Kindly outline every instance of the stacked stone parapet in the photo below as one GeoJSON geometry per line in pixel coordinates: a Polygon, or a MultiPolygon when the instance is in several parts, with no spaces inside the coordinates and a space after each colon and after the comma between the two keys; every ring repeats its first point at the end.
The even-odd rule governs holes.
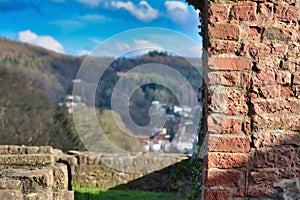
{"type": "Polygon", "coordinates": [[[37,147],[13,146],[8,145],[4,146],[0,146],[0,195],[1,199],[12,200],[70,200],[74,199],[73,191],[68,190],[68,185],[69,181],[67,165],[55,162],[53,151],[52,147],[47,146],[37,147]]]}

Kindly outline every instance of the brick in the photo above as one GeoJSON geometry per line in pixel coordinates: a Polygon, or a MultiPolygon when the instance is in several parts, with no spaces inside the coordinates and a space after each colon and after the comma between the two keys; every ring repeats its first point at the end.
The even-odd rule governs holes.
{"type": "Polygon", "coordinates": [[[21,192],[22,188],[22,185],[20,180],[15,180],[7,178],[0,178],[0,190],[20,190],[21,192]]]}
{"type": "Polygon", "coordinates": [[[272,200],[272,196],[274,197],[278,193],[273,187],[271,184],[259,184],[257,185],[249,185],[248,188],[248,196],[251,197],[258,197],[263,199],[267,199],[271,197],[272,200]]]}
{"type": "Polygon", "coordinates": [[[239,29],[238,25],[230,24],[217,24],[213,23],[208,25],[208,34],[211,39],[216,38],[214,39],[232,40],[238,40],[239,38],[239,29]]]}
{"type": "Polygon", "coordinates": [[[3,170],[2,173],[5,177],[13,178],[14,179],[18,179],[22,180],[22,184],[23,190],[33,192],[40,191],[46,188],[52,188],[53,184],[53,173],[51,169],[49,168],[44,168],[40,169],[33,169],[29,170],[23,169],[13,169],[3,170]]]}
{"type": "Polygon", "coordinates": [[[297,59],[291,58],[287,64],[286,68],[291,72],[294,73],[294,72],[299,73],[300,69],[300,59],[297,59]]]}
{"type": "Polygon", "coordinates": [[[43,146],[39,147],[35,146],[26,146],[8,145],[1,145],[0,148],[0,155],[4,155],[19,154],[52,154],[53,152],[53,148],[50,146],[43,146]]]}
{"type": "Polygon", "coordinates": [[[260,87],[261,96],[265,98],[278,98],[280,95],[280,86],[276,85],[267,85],[269,86],[264,86],[260,87]]]}
{"type": "Polygon", "coordinates": [[[56,163],[55,166],[52,167],[53,175],[53,184],[52,188],[60,190],[63,189],[67,189],[68,187],[68,173],[67,166],[64,164],[56,163]]]}
{"type": "Polygon", "coordinates": [[[267,20],[272,20],[273,18],[273,4],[271,3],[262,3],[264,4],[259,4],[259,12],[262,18],[262,19],[267,20]]]}
{"type": "Polygon", "coordinates": [[[223,186],[234,187],[238,187],[243,178],[242,177],[242,173],[237,171],[221,170],[216,170],[218,171],[212,170],[208,170],[206,176],[204,180],[204,184],[206,187],[223,186]]]}
{"type": "Polygon", "coordinates": [[[250,81],[250,77],[249,73],[244,72],[240,75],[242,75],[241,78],[242,81],[241,81],[243,89],[246,89],[249,85],[250,81]]]}
{"type": "Polygon", "coordinates": [[[257,133],[253,134],[253,142],[256,148],[269,147],[273,147],[283,145],[292,145],[299,146],[300,148],[300,134],[296,132],[288,131],[279,130],[275,131],[271,131],[267,132],[268,131],[261,133],[257,133]]]}
{"type": "Polygon", "coordinates": [[[296,73],[294,74],[293,75],[293,84],[300,85],[300,73],[296,73]]]}
{"type": "Polygon", "coordinates": [[[208,73],[208,84],[211,85],[219,85],[232,86],[236,86],[240,84],[240,80],[239,73],[237,72],[210,72],[212,73],[208,73]]]}
{"type": "Polygon", "coordinates": [[[243,167],[247,165],[247,157],[245,154],[237,153],[208,153],[208,168],[217,168],[226,169],[235,168],[239,168],[243,167]]]}
{"type": "Polygon", "coordinates": [[[242,197],[242,198],[246,197],[246,192],[244,188],[238,188],[236,192],[234,193],[234,197],[242,197]]]}
{"type": "Polygon", "coordinates": [[[297,22],[298,18],[298,12],[299,12],[297,8],[293,6],[275,6],[275,17],[280,20],[283,21],[287,22],[292,21],[297,22]]]}
{"type": "Polygon", "coordinates": [[[291,147],[281,147],[279,148],[273,148],[275,149],[266,148],[258,150],[257,151],[255,154],[254,163],[255,167],[261,168],[276,167],[278,168],[283,167],[290,167],[292,163],[294,155],[295,155],[295,149],[291,147]]]}
{"type": "Polygon", "coordinates": [[[213,135],[209,135],[208,142],[208,150],[211,152],[222,152],[241,153],[245,153],[250,151],[250,141],[248,138],[244,138],[230,137],[230,138],[214,136],[213,135]]]}
{"type": "Polygon", "coordinates": [[[250,27],[250,30],[248,34],[248,38],[251,39],[260,39],[261,37],[261,28],[259,27],[250,27]]]}
{"type": "Polygon", "coordinates": [[[280,178],[285,179],[287,179],[300,178],[300,168],[298,167],[282,167],[284,168],[279,168],[279,170],[280,178]]]}
{"type": "Polygon", "coordinates": [[[23,200],[23,196],[22,192],[18,191],[10,190],[0,190],[0,195],[1,199],[10,200],[23,200]]]}
{"type": "Polygon", "coordinates": [[[275,80],[275,73],[271,71],[266,71],[268,72],[262,72],[255,74],[254,78],[253,79],[253,85],[255,86],[259,86],[259,87],[267,85],[276,83],[275,80]]]}
{"type": "Polygon", "coordinates": [[[289,86],[281,86],[281,88],[280,97],[289,98],[289,97],[293,97],[294,95],[294,93],[291,87],[289,86]]]}
{"type": "Polygon", "coordinates": [[[237,70],[235,71],[242,70],[248,70],[249,68],[249,60],[246,58],[210,58],[209,61],[209,68],[215,70],[237,70]]]}
{"type": "Polygon", "coordinates": [[[267,73],[271,71],[269,70],[274,70],[280,68],[280,65],[281,59],[273,57],[270,57],[270,54],[259,58],[258,62],[256,64],[256,68],[264,73],[267,73]]]}
{"type": "Polygon", "coordinates": [[[220,116],[219,117],[217,116],[210,115],[207,119],[208,128],[208,132],[225,134],[228,133],[241,133],[242,131],[242,121],[237,119],[232,119],[228,117],[220,116]]]}
{"type": "Polygon", "coordinates": [[[205,199],[208,200],[216,200],[214,199],[221,200],[229,200],[231,196],[230,191],[225,189],[209,189],[205,196],[205,199]]]}
{"type": "MultiPolygon", "coordinates": [[[[54,199],[53,192],[51,191],[43,191],[39,192],[32,192],[28,194],[25,194],[24,196],[24,200],[50,200],[54,199]]],[[[61,200],[56,198],[55,198],[55,200],[61,200]]]]}
{"type": "Polygon", "coordinates": [[[227,41],[210,41],[210,46],[209,44],[208,50],[209,54],[233,54],[235,52],[236,44],[235,42],[227,41]]]}
{"type": "Polygon", "coordinates": [[[41,155],[43,154],[29,154],[27,155],[0,155],[0,165],[9,166],[45,166],[54,163],[54,159],[53,155],[47,154],[41,155]]]}
{"type": "Polygon", "coordinates": [[[250,46],[250,55],[255,58],[263,58],[268,56],[271,55],[272,51],[271,47],[267,44],[261,43],[254,43],[254,44],[250,46]]]}
{"type": "Polygon", "coordinates": [[[278,73],[277,71],[275,75],[276,79],[276,82],[280,84],[291,84],[291,73],[287,71],[278,71],[278,73]]]}
{"type": "Polygon", "coordinates": [[[253,2],[246,2],[241,4],[235,5],[233,6],[231,11],[231,15],[236,19],[241,20],[254,20],[256,19],[256,15],[257,3],[253,2]]]}
{"type": "Polygon", "coordinates": [[[228,7],[223,5],[214,4],[210,4],[208,8],[208,18],[210,22],[220,22],[224,21],[228,19],[228,7]]]}
{"type": "MultiPolygon", "coordinates": [[[[269,40],[274,42],[279,41],[285,42],[285,43],[289,42],[291,36],[286,33],[288,31],[286,31],[280,27],[268,27],[266,28],[265,29],[263,35],[264,40],[269,40]]],[[[274,53],[285,53],[286,50],[287,52],[288,45],[284,44],[272,44],[273,49],[274,53]]]]}
{"type": "Polygon", "coordinates": [[[277,114],[288,114],[292,113],[295,114],[300,114],[300,100],[294,99],[290,99],[286,100],[278,100],[274,101],[270,100],[264,100],[256,101],[254,105],[254,109],[255,113],[260,114],[268,113],[277,114]]]}
{"type": "Polygon", "coordinates": [[[53,195],[53,199],[62,200],[74,200],[74,192],[72,191],[62,191],[58,192],[54,192],[53,195]]]}
{"type": "Polygon", "coordinates": [[[242,92],[236,89],[231,89],[223,87],[215,87],[213,88],[209,88],[208,92],[210,96],[211,100],[210,108],[212,112],[232,115],[247,114],[248,110],[247,102],[245,97],[242,93],[242,92]]]}
{"type": "Polygon", "coordinates": [[[294,113],[288,114],[278,114],[274,115],[273,113],[271,114],[255,115],[253,118],[253,129],[259,129],[263,130],[270,129],[277,130],[275,129],[285,130],[300,131],[300,118],[299,114],[292,114],[294,113]]]}
{"type": "Polygon", "coordinates": [[[273,183],[277,181],[280,177],[279,178],[279,173],[276,169],[268,170],[262,169],[264,170],[258,170],[250,172],[250,175],[249,180],[251,184],[271,183],[273,183]]]}

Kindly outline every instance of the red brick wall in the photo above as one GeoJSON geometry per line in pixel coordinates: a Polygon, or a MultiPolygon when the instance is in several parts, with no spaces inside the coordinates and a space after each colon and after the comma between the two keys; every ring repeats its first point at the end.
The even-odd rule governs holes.
{"type": "Polygon", "coordinates": [[[203,1],[198,0],[198,4],[193,1],[189,1],[200,9],[204,18],[204,38],[204,47],[208,50],[210,57],[208,64],[208,90],[209,96],[207,125],[208,145],[208,154],[204,164],[203,177],[203,199],[300,199],[300,189],[299,185],[300,175],[300,61],[299,14],[300,0],[263,0],[241,1],[223,1],[219,0],[203,1]]]}

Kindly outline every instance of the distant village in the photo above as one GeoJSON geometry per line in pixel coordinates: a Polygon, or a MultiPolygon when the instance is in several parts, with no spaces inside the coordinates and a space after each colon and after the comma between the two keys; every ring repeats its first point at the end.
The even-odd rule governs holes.
{"type": "Polygon", "coordinates": [[[165,125],[162,130],[154,132],[151,136],[137,136],[143,144],[144,151],[149,151],[171,153],[185,153],[190,154],[198,148],[197,144],[198,142],[198,133],[194,130],[198,125],[194,113],[199,107],[192,108],[188,106],[169,106],[161,103],[157,101],[153,101],[152,104],[158,107],[163,107],[166,111],[165,125]]]}
{"type": "MultiPolygon", "coordinates": [[[[199,118],[195,119],[195,111],[200,113],[201,107],[197,106],[193,107],[185,106],[169,106],[158,101],[153,101],[151,105],[158,108],[160,107],[165,109],[166,113],[165,118],[165,122],[164,126],[161,130],[155,131],[149,135],[144,135],[134,136],[142,143],[143,147],[143,151],[147,152],[150,151],[154,152],[177,153],[182,153],[191,154],[198,149],[198,132],[194,129],[198,127],[199,118]]],[[[67,95],[63,103],[58,104],[65,108],[68,114],[72,114],[75,107],[80,105],[85,106],[80,96],[67,95]]]]}

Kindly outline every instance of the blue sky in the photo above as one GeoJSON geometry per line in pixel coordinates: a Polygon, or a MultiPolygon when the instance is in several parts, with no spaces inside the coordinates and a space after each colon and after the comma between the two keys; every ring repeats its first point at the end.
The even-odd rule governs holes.
{"type": "MultiPolygon", "coordinates": [[[[100,43],[115,35],[128,30],[136,28],[151,27],[157,27],[170,29],[186,35],[201,45],[201,39],[198,34],[198,14],[192,7],[187,5],[184,0],[90,0],[0,0],[0,37],[4,37],[45,47],[54,51],[67,54],[78,55],[86,54],[92,50],[100,43]]],[[[119,48],[130,47],[134,41],[135,45],[141,45],[150,44],[164,48],[165,35],[160,38],[156,32],[156,37],[145,36],[148,34],[143,32],[144,35],[136,35],[132,36],[131,41],[123,41],[114,48],[119,48]]],[[[181,41],[175,41],[176,46],[185,46],[181,41]]],[[[188,55],[193,55],[187,48],[188,55]]]]}

